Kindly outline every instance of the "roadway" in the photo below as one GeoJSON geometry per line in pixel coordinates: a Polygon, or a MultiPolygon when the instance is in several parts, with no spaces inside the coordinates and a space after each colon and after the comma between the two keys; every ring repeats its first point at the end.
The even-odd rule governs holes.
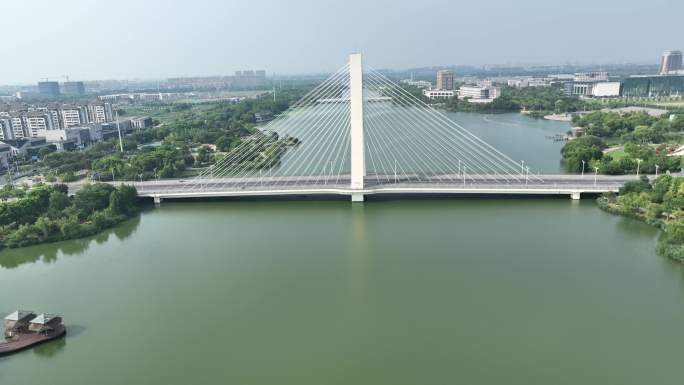
{"type": "MultiPolygon", "coordinates": [[[[351,196],[353,200],[363,200],[363,196],[375,194],[474,194],[491,195],[495,194],[514,195],[566,195],[578,200],[581,193],[591,193],[616,192],[625,182],[637,180],[636,175],[616,176],[586,174],[588,175],[545,175],[513,178],[501,175],[467,175],[465,183],[460,175],[436,175],[432,176],[402,175],[367,175],[362,190],[351,190],[349,174],[333,178],[322,176],[294,177],[296,176],[221,178],[185,179],[165,179],[156,181],[128,182],[115,182],[135,185],[140,196],[153,198],[157,203],[163,199],[217,197],[262,196],[301,195],[305,196],[328,195],[340,195],[351,196]]],[[[70,184],[70,190],[73,194],[80,189],[81,183],[70,184]]]]}

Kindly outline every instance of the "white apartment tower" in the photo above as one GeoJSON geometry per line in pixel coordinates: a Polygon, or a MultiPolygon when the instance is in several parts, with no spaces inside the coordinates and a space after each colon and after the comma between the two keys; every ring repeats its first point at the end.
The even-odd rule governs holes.
{"type": "Polygon", "coordinates": [[[26,131],[28,131],[29,136],[34,137],[38,136],[38,130],[53,130],[51,115],[49,113],[37,112],[34,113],[30,113],[24,117],[24,126],[26,127],[26,131]]]}
{"type": "Polygon", "coordinates": [[[77,107],[63,107],[61,110],[62,120],[63,124],[63,128],[77,127],[82,125],[85,123],[83,117],[81,113],[81,109],[77,107]]]}

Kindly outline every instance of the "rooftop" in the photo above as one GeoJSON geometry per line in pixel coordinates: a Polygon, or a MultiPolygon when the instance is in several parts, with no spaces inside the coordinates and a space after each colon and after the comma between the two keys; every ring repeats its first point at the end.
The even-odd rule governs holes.
{"type": "Polygon", "coordinates": [[[34,318],[31,322],[31,323],[36,324],[41,324],[43,325],[48,323],[52,320],[58,317],[57,315],[43,313],[34,318]]]}
{"type": "Polygon", "coordinates": [[[5,317],[4,319],[10,321],[17,321],[29,315],[33,314],[33,312],[29,311],[18,310],[14,312],[5,317]]]}

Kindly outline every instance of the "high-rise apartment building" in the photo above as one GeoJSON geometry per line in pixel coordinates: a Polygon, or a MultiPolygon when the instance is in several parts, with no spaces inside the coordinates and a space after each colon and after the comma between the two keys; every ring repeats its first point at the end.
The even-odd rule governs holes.
{"type": "Polygon", "coordinates": [[[455,75],[453,71],[449,70],[441,70],[437,72],[436,82],[436,86],[435,86],[437,90],[454,90],[454,85],[455,75]]]}
{"type": "Polygon", "coordinates": [[[20,139],[24,138],[28,136],[24,126],[24,122],[21,115],[11,114],[13,115],[7,115],[0,117],[0,124],[2,127],[2,139],[20,139]]]}
{"type": "Polygon", "coordinates": [[[87,107],[87,112],[88,114],[87,119],[89,123],[104,123],[109,122],[113,120],[113,114],[112,107],[110,103],[97,103],[95,104],[89,104],[87,107]]]}
{"type": "Polygon", "coordinates": [[[85,121],[81,108],[75,106],[71,107],[64,106],[61,110],[63,128],[77,127],[83,125],[85,121]]]}
{"type": "Polygon", "coordinates": [[[38,83],[38,87],[40,95],[52,97],[60,95],[60,90],[59,83],[55,81],[43,81],[38,83]]]}
{"type": "Polygon", "coordinates": [[[53,130],[51,115],[47,112],[35,111],[23,116],[23,122],[29,135],[30,136],[34,137],[38,136],[38,130],[53,130]]]}
{"type": "Polygon", "coordinates": [[[672,72],[677,71],[682,69],[682,51],[674,50],[668,50],[663,53],[661,60],[660,73],[663,74],[667,74],[672,72]]]}
{"type": "Polygon", "coordinates": [[[67,81],[62,84],[62,90],[64,94],[73,95],[81,95],[85,94],[85,87],[84,82],[80,81],[67,81]]]}

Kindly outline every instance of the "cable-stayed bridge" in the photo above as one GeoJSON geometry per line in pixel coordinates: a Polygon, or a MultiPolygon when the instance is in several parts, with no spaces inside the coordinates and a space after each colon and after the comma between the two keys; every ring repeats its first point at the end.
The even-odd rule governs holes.
{"type": "Polygon", "coordinates": [[[163,199],[236,196],[317,195],[348,195],[354,201],[361,201],[370,194],[566,194],[578,200],[581,193],[597,193],[616,190],[626,181],[635,177],[612,177],[597,175],[536,175],[522,162],[515,161],[377,71],[363,66],[361,54],[351,54],[348,63],[294,104],[285,112],[242,141],[223,158],[191,180],[145,182],[138,185],[139,195],[153,197],[157,203],[163,199]]]}

